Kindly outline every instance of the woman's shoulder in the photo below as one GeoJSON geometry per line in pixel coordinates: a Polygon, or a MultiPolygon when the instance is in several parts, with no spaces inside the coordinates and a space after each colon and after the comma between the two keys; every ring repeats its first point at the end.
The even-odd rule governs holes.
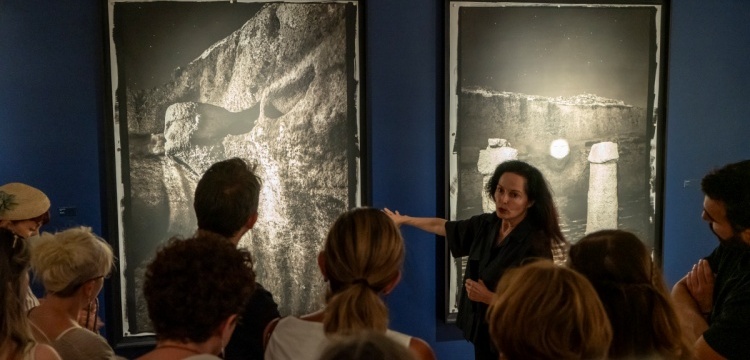
{"type": "Polygon", "coordinates": [[[61,346],[65,346],[67,348],[73,348],[83,353],[92,354],[101,354],[107,358],[114,358],[114,352],[107,342],[102,336],[91,331],[80,327],[73,327],[64,332],[53,342],[53,346],[57,349],[61,346]]]}
{"type": "Polygon", "coordinates": [[[481,213],[483,214],[478,214],[462,220],[449,221],[449,223],[460,223],[471,224],[476,226],[480,226],[483,224],[491,224],[500,221],[500,220],[495,213],[481,213]]]}
{"type": "Polygon", "coordinates": [[[44,344],[36,344],[32,350],[33,356],[32,360],[61,360],[61,359],[57,352],[51,346],[44,344]]]}
{"type": "Polygon", "coordinates": [[[418,360],[435,360],[436,358],[434,352],[427,342],[419,338],[412,336],[408,347],[413,354],[415,354],[418,360]]]}
{"type": "Polygon", "coordinates": [[[182,360],[221,360],[221,358],[214,355],[208,354],[199,354],[201,355],[196,355],[185,358],[182,360]]]}

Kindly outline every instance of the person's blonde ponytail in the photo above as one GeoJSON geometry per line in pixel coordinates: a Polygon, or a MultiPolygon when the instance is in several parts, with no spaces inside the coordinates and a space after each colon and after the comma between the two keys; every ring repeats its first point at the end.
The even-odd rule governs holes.
{"type": "Polygon", "coordinates": [[[357,208],[341,215],[332,226],[327,237],[323,253],[325,261],[325,272],[330,285],[327,300],[327,305],[323,321],[326,334],[345,334],[365,330],[386,331],[388,323],[388,310],[380,295],[391,288],[399,276],[404,257],[404,244],[399,230],[387,215],[376,209],[366,208],[357,208]]]}

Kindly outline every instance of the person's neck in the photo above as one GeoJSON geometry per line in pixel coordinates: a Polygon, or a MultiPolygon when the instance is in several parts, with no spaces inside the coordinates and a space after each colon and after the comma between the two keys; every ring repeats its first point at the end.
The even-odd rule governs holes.
{"type": "Polygon", "coordinates": [[[202,354],[209,354],[218,355],[222,348],[213,346],[211,341],[208,341],[201,343],[188,342],[186,343],[173,340],[161,340],[157,342],[155,349],[152,352],[158,353],[157,358],[166,360],[171,359],[182,359],[190,356],[202,354]]]}
{"type": "Polygon", "coordinates": [[[39,306],[40,308],[45,309],[50,313],[56,316],[65,317],[77,324],[76,319],[82,307],[78,298],[74,296],[67,298],[59,297],[54,295],[48,294],[44,299],[39,306]]]}
{"type": "MultiPolygon", "coordinates": [[[[226,238],[231,242],[236,246],[238,246],[240,240],[248,230],[244,228],[238,230],[233,236],[226,238]]],[[[214,232],[209,230],[202,229],[198,229],[197,232],[199,234],[204,234],[208,233],[216,235],[218,234],[214,232]]]]}

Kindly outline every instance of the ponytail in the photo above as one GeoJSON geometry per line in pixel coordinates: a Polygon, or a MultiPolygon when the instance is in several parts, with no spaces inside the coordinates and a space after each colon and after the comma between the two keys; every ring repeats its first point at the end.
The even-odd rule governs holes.
{"type": "Polygon", "coordinates": [[[365,330],[386,331],[388,324],[388,310],[380,295],[395,284],[398,280],[404,257],[404,244],[400,232],[391,219],[380,210],[369,208],[357,208],[341,215],[332,226],[327,236],[322,255],[324,266],[324,272],[329,281],[329,288],[323,322],[325,334],[346,334],[365,330]]]}
{"type": "Polygon", "coordinates": [[[379,296],[377,291],[369,286],[366,282],[359,282],[346,285],[343,290],[331,296],[328,302],[323,321],[325,334],[350,334],[362,330],[374,330],[384,332],[388,326],[388,310],[385,304],[379,296]]]}

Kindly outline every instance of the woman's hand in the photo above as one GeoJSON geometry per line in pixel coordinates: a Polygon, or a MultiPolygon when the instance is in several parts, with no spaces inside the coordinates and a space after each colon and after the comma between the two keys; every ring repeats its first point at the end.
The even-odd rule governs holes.
{"type": "Polygon", "coordinates": [[[404,222],[405,223],[408,217],[409,216],[403,215],[401,215],[398,210],[394,212],[387,208],[385,208],[382,210],[397,226],[401,226],[404,222]]]}
{"type": "Polygon", "coordinates": [[[466,279],[465,286],[469,299],[476,302],[481,302],[489,305],[491,301],[494,294],[493,292],[489,290],[481,279],[478,282],[470,279],[466,279]]]}
{"type": "Polygon", "coordinates": [[[98,303],[92,301],[92,306],[82,309],[79,312],[77,320],[80,326],[96,333],[104,326],[103,320],[97,315],[98,307],[98,303]]]}

